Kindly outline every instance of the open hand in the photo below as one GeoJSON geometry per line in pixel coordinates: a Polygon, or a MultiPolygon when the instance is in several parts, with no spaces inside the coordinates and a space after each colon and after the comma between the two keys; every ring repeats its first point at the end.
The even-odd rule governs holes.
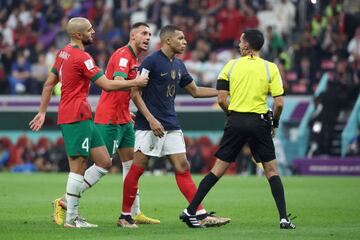
{"type": "Polygon", "coordinates": [[[41,128],[45,120],[45,113],[43,113],[39,112],[29,123],[30,129],[33,131],[39,131],[41,128]]]}

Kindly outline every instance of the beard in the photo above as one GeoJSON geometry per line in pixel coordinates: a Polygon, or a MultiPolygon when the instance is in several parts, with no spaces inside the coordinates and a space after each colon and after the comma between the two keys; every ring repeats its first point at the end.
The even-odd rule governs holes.
{"type": "Polygon", "coordinates": [[[93,41],[89,39],[85,40],[82,41],[82,42],[84,46],[86,46],[91,45],[93,41]]]}

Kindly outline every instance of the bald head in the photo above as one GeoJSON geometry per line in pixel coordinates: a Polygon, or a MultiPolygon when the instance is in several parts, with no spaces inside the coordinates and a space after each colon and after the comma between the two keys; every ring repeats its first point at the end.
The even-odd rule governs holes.
{"type": "Polygon", "coordinates": [[[78,45],[82,48],[87,45],[92,44],[95,32],[95,31],[92,26],[92,25],[88,19],[81,17],[74,17],[76,18],[72,18],[68,21],[66,29],[72,43],[78,45]]]}
{"type": "Polygon", "coordinates": [[[71,37],[75,34],[77,33],[81,33],[85,31],[92,26],[88,19],[81,17],[74,17],[69,20],[66,27],[68,35],[71,37]]]}

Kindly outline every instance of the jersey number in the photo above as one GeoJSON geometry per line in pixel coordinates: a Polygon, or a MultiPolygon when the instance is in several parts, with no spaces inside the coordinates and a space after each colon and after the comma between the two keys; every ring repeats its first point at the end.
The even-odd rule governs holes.
{"type": "Polygon", "coordinates": [[[59,70],[59,82],[62,82],[62,64],[59,70]]]}
{"type": "Polygon", "coordinates": [[[85,138],[85,139],[82,144],[82,148],[85,149],[86,149],[87,152],[89,152],[89,138],[85,138]]]}

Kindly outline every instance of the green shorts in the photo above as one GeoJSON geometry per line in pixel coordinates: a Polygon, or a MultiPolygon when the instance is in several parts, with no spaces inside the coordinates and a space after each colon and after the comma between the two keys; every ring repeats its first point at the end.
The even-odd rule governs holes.
{"type": "Polygon", "coordinates": [[[72,157],[75,156],[90,156],[90,149],[93,148],[105,145],[103,140],[100,134],[92,120],[87,120],[85,121],[78,122],[67,124],[61,124],[60,126],[64,140],[65,147],[67,155],[72,157]]]}
{"type": "Polygon", "coordinates": [[[103,139],[107,148],[107,149],[111,156],[115,153],[118,148],[133,148],[135,139],[133,124],[130,122],[131,123],[123,124],[96,124],[96,126],[102,136],[103,139]]]}

